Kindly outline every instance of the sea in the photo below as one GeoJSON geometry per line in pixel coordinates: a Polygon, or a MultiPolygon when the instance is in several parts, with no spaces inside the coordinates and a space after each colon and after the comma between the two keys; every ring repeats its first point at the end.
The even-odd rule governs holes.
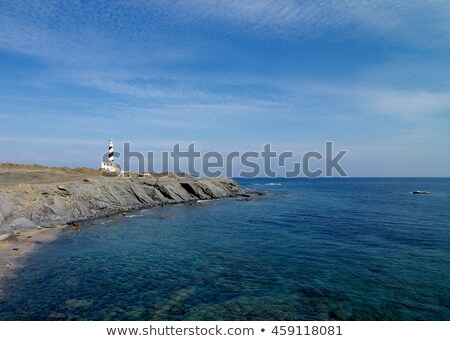
{"type": "Polygon", "coordinates": [[[106,221],[98,225],[84,224],[79,231],[67,229],[52,243],[40,246],[27,258],[25,265],[4,288],[0,304],[0,320],[304,320],[450,320],[450,178],[353,178],[275,179],[236,179],[242,187],[268,193],[248,201],[232,198],[169,206],[134,212],[119,220],[106,221]],[[428,195],[413,195],[414,190],[430,191],[428,195]]]}

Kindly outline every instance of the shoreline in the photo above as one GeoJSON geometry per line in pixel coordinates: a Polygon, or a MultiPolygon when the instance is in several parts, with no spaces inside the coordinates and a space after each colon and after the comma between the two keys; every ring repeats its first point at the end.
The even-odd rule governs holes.
{"type": "MultiPolygon", "coordinates": [[[[42,227],[9,233],[0,234],[0,299],[3,294],[3,287],[8,281],[17,277],[17,272],[26,266],[25,262],[33,253],[38,247],[42,247],[57,240],[62,233],[69,229],[79,230],[84,226],[95,226],[107,222],[118,221],[132,213],[150,209],[170,206],[187,205],[201,205],[206,201],[212,201],[222,199],[228,199],[225,197],[206,200],[196,200],[167,204],[162,204],[155,206],[143,207],[122,212],[110,213],[95,217],[82,219],[64,224],[51,227],[42,227]]],[[[236,198],[237,201],[246,201],[254,195],[264,195],[260,193],[253,192],[249,194],[244,194],[229,198],[236,198]],[[244,199],[237,199],[240,197],[244,199]]]]}
{"type": "Polygon", "coordinates": [[[69,228],[78,229],[83,225],[96,225],[109,220],[117,220],[136,211],[179,204],[190,204],[223,198],[243,198],[250,201],[257,194],[242,188],[232,179],[222,178],[198,178],[187,175],[179,175],[172,173],[151,175],[147,177],[113,177],[103,176],[102,172],[90,169],[73,169],[0,163],[0,295],[2,291],[2,283],[15,276],[15,273],[23,267],[26,259],[39,245],[49,243],[57,239],[62,231],[69,228]]]}
{"type": "MultiPolygon", "coordinates": [[[[233,180],[224,178],[198,178],[174,175],[155,178],[114,178],[98,176],[88,176],[76,181],[57,181],[51,184],[30,184],[35,177],[25,173],[22,177],[23,183],[7,186],[0,189],[0,233],[11,233],[30,230],[41,227],[45,228],[68,224],[73,225],[79,222],[128,212],[139,209],[163,206],[173,204],[184,203],[228,197],[236,197],[250,195],[233,180]]],[[[9,170],[0,174],[0,184],[7,184],[9,179],[17,174],[9,170]]],[[[51,176],[53,171],[49,169],[47,176],[51,176]]]]}
{"type": "Polygon", "coordinates": [[[69,225],[56,226],[58,227],[30,230],[12,234],[0,234],[0,298],[3,293],[3,287],[6,282],[16,277],[18,271],[24,267],[24,263],[29,255],[30,256],[36,248],[52,242],[56,240],[63,229],[67,228],[69,225]]]}

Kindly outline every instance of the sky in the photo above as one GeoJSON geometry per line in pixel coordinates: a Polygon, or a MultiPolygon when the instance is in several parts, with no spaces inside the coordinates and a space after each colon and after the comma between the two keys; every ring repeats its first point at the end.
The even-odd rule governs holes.
{"type": "Polygon", "coordinates": [[[300,156],[307,151],[324,152],[325,141],[333,141],[335,150],[349,150],[342,163],[349,176],[450,176],[450,1],[377,1],[213,0],[39,1],[18,1],[0,1],[0,162],[35,163],[53,166],[85,166],[98,168],[109,138],[113,138],[119,152],[123,142],[129,142],[132,149],[140,152],[169,150],[179,141],[182,149],[194,141],[201,152],[216,150],[224,154],[232,151],[261,150],[268,141],[276,151],[292,151],[300,156]]]}

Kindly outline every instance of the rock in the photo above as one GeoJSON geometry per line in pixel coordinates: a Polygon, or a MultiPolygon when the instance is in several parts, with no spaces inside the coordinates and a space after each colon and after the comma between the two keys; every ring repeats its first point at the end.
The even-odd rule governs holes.
{"type": "Polygon", "coordinates": [[[70,225],[72,225],[76,231],[80,231],[81,227],[81,224],[78,222],[71,222],[70,225]]]}
{"type": "Polygon", "coordinates": [[[121,212],[127,212],[137,209],[142,209],[178,203],[188,203],[200,200],[208,200],[225,197],[246,195],[246,192],[239,187],[236,182],[230,179],[202,179],[186,176],[182,178],[173,175],[159,177],[157,181],[151,181],[147,178],[110,178],[98,176],[91,179],[82,178],[76,181],[54,184],[24,184],[0,188],[0,232],[10,233],[16,230],[22,231],[31,229],[66,224],[89,219],[93,225],[103,222],[102,218],[108,215],[115,215],[112,219],[116,219],[121,212]]]}
{"type": "Polygon", "coordinates": [[[92,300],[88,300],[80,299],[82,300],[76,299],[70,299],[65,302],[68,307],[73,308],[86,308],[90,307],[93,303],[93,301],[92,300]]]}
{"type": "Polygon", "coordinates": [[[247,197],[240,199],[236,199],[237,201],[244,202],[252,201],[255,199],[252,197],[247,197]]]}
{"type": "Polygon", "coordinates": [[[144,307],[134,306],[130,306],[132,307],[127,307],[123,313],[126,320],[130,320],[135,321],[143,320],[146,313],[146,311],[144,307]]]}
{"type": "Polygon", "coordinates": [[[52,205],[50,206],[49,207],[54,214],[56,216],[52,219],[54,222],[63,221],[68,221],[70,217],[70,210],[63,198],[56,196],[52,205]]]}
{"type": "Polygon", "coordinates": [[[78,281],[75,277],[72,277],[65,281],[65,284],[68,286],[73,287],[77,286],[79,282],[78,281]]]}
{"type": "Polygon", "coordinates": [[[70,195],[70,193],[68,189],[63,186],[59,185],[55,191],[55,193],[62,197],[66,197],[70,195]]]}
{"type": "Polygon", "coordinates": [[[183,308],[181,307],[176,305],[172,305],[168,310],[168,312],[170,315],[181,316],[186,314],[188,312],[183,308]]]}
{"type": "MultiPolygon", "coordinates": [[[[12,211],[13,205],[10,195],[9,196],[6,192],[3,196],[0,196],[0,213],[4,221],[9,215],[10,215],[12,211]]],[[[0,224],[2,223],[1,221],[0,224]]]]}
{"type": "Polygon", "coordinates": [[[10,235],[8,234],[0,234],[0,242],[2,242],[4,240],[8,239],[10,235]]]}
{"type": "Polygon", "coordinates": [[[54,319],[61,320],[65,320],[67,319],[67,315],[63,313],[53,313],[49,315],[49,318],[54,319]]]}
{"type": "Polygon", "coordinates": [[[8,224],[10,226],[9,227],[21,230],[24,230],[36,228],[37,226],[35,223],[24,217],[20,217],[15,219],[8,224]]]}

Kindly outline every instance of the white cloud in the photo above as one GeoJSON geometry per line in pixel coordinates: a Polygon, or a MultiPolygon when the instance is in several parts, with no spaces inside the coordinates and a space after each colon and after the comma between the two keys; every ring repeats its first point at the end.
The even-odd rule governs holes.
{"type": "Polygon", "coordinates": [[[391,90],[375,90],[363,91],[359,94],[363,99],[363,103],[367,101],[367,104],[376,112],[384,115],[397,117],[408,120],[415,120],[429,118],[434,115],[450,112],[450,93],[440,93],[425,91],[419,91],[391,90]]]}

